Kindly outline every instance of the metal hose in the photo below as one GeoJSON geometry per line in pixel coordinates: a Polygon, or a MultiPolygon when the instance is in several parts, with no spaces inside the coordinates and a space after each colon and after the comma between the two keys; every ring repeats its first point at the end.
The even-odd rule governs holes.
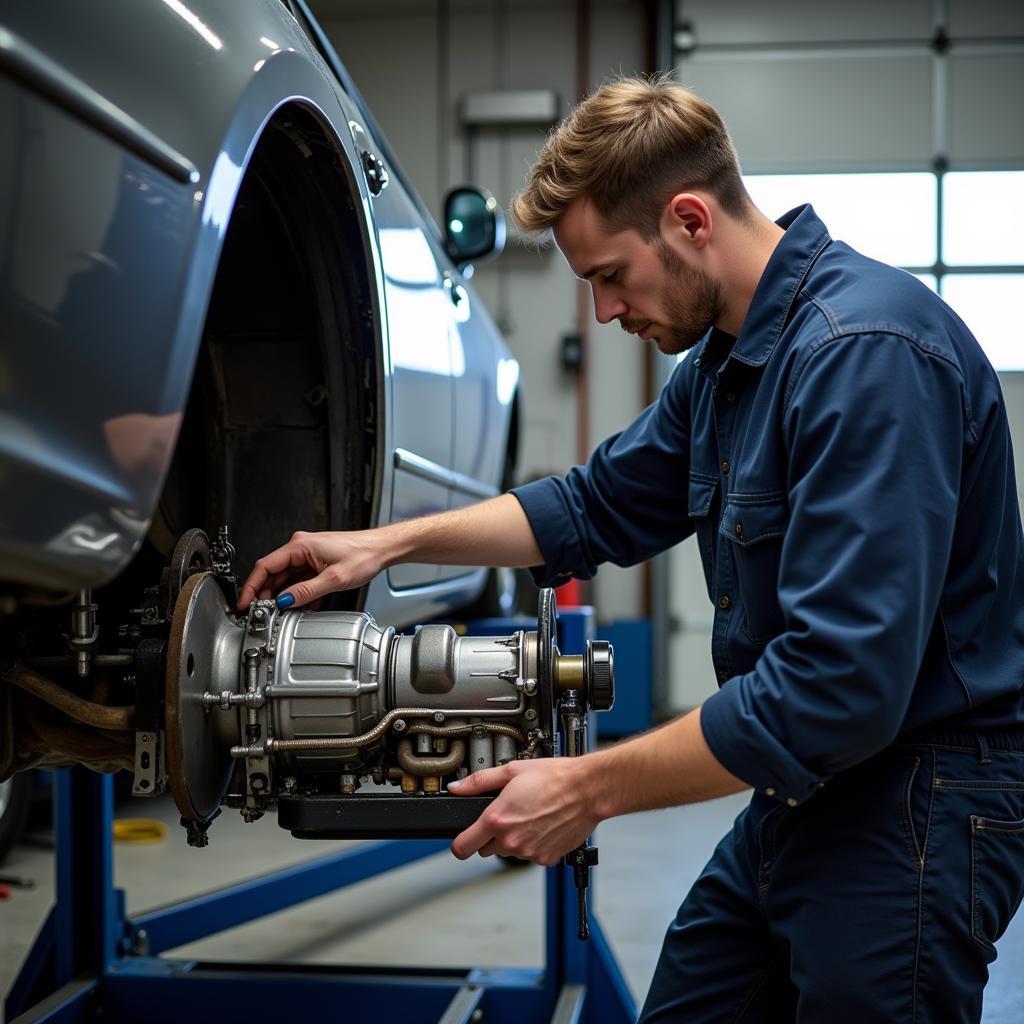
{"type": "MultiPolygon", "coordinates": [[[[237,758],[256,755],[263,756],[272,752],[322,750],[346,750],[366,746],[380,738],[397,718],[415,718],[432,716],[441,709],[407,707],[393,709],[385,714],[373,728],[362,734],[352,737],[320,737],[284,740],[269,738],[262,743],[251,746],[235,746],[231,748],[231,756],[237,758]]],[[[499,709],[443,709],[443,713],[449,717],[476,717],[486,715],[499,715],[513,717],[522,713],[525,706],[525,697],[521,694],[517,707],[499,709]]]]}
{"type": "Polygon", "coordinates": [[[22,689],[78,721],[96,728],[123,731],[133,731],[135,711],[133,706],[108,707],[82,698],[43,676],[22,665],[17,665],[0,675],[1,679],[22,689]]]}
{"type": "Polygon", "coordinates": [[[471,736],[475,730],[481,728],[491,734],[504,735],[513,738],[520,744],[525,744],[526,740],[522,732],[514,726],[484,723],[455,726],[437,726],[422,724],[408,726],[407,733],[411,735],[418,734],[424,734],[437,737],[471,736]]]}

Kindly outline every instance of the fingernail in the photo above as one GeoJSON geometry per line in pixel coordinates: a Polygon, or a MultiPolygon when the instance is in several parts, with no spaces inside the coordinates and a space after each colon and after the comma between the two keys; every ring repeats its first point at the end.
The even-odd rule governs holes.
{"type": "Polygon", "coordinates": [[[290,593],[284,593],[277,597],[276,604],[279,609],[285,609],[291,606],[294,602],[294,596],[290,593]]]}
{"type": "Polygon", "coordinates": [[[463,780],[457,779],[449,782],[447,786],[448,789],[456,788],[462,785],[463,780]]]}

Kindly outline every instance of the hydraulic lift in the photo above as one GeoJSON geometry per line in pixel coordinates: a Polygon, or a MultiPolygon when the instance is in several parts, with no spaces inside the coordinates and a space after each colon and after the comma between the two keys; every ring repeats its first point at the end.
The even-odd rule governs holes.
{"type": "MultiPolygon", "coordinates": [[[[6,1019],[11,1022],[145,1021],[158,1024],[189,1020],[222,1024],[278,1014],[292,1017],[298,1007],[309,1020],[348,1019],[456,1024],[523,1024],[530,1022],[624,1024],[636,1018],[635,1004],[598,922],[591,915],[588,941],[579,941],[578,891],[571,868],[563,864],[545,870],[545,964],[540,968],[467,967],[459,970],[384,965],[377,967],[222,963],[169,959],[162,954],[181,945],[336,890],[447,849],[447,838],[377,840],[139,916],[126,916],[123,892],[114,888],[112,847],[113,779],[74,767],[60,772],[55,790],[56,902],[6,1000],[6,1019]]],[[[581,654],[594,633],[593,608],[562,610],[557,624],[561,650],[581,654]]],[[[482,620],[467,627],[473,635],[500,635],[525,628],[520,620],[482,620]]]]}

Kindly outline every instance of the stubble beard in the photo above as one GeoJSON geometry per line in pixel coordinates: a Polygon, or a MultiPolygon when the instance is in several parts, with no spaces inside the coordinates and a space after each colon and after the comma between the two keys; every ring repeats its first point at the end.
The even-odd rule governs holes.
{"type": "Polygon", "coordinates": [[[667,324],[654,339],[660,351],[666,354],[675,355],[688,351],[701,340],[713,324],[722,316],[721,283],[702,270],[688,266],[676,253],[660,240],[657,246],[658,256],[667,272],[668,280],[663,296],[662,304],[665,311],[667,324]]]}

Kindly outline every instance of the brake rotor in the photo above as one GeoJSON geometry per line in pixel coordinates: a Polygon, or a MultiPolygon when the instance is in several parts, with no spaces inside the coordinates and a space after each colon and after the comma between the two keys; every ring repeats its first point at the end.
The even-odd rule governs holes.
{"type": "Polygon", "coordinates": [[[544,588],[539,591],[538,603],[537,662],[538,682],[542,699],[542,706],[550,711],[550,719],[548,726],[552,737],[558,736],[557,697],[554,674],[555,670],[555,659],[559,653],[557,646],[557,617],[554,591],[550,588],[544,588]]]}
{"type": "Polygon", "coordinates": [[[165,693],[165,716],[168,783],[182,817],[200,820],[207,819],[217,811],[227,791],[233,769],[230,728],[237,735],[237,715],[207,713],[202,700],[203,691],[221,692],[227,679],[238,687],[240,648],[243,633],[233,625],[231,613],[218,582],[210,572],[191,574],[184,582],[173,613],[168,650],[165,693]]]}
{"type": "Polygon", "coordinates": [[[212,569],[210,540],[202,529],[194,528],[185,532],[176,543],[172,554],[168,572],[168,608],[172,614],[185,583],[192,575],[212,569]]]}

